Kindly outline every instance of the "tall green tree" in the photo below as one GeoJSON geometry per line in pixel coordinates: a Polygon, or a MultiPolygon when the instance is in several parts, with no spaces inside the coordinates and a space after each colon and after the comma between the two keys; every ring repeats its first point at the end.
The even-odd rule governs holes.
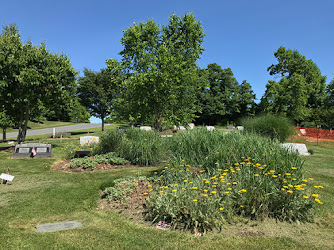
{"type": "Polygon", "coordinates": [[[0,39],[0,94],[4,99],[3,105],[8,115],[13,116],[19,129],[17,140],[18,144],[25,140],[27,125],[32,112],[37,109],[41,104],[45,107],[51,106],[68,89],[75,85],[76,72],[72,68],[70,61],[66,55],[53,54],[47,51],[45,44],[43,43],[38,46],[33,45],[31,41],[23,44],[16,25],[4,26],[0,39]]]}
{"type": "Polygon", "coordinates": [[[111,111],[114,104],[114,98],[116,94],[118,75],[119,72],[112,71],[111,69],[103,69],[99,72],[92,71],[86,68],[84,68],[84,77],[79,77],[78,82],[79,86],[77,91],[80,101],[87,109],[91,115],[100,118],[102,121],[102,132],[104,129],[105,119],[109,116],[111,111]]]}
{"type": "Polygon", "coordinates": [[[138,123],[148,123],[154,125],[155,129],[160,129],[163,124],[185,124],[192,121],[198,108],[195,97],[200,87],[203,83],[199,76],[196,62],[200,57],[204,49],[202,46],[204,35],[203,29],[200,22],[196,21],[193,14],[186,14],[181,17],[174,14],[169,19],[168,26],[160,26],[152,20],[131,25],[128,29],[124,31],[121,42],[124,47],[120,54],[123,56],[122,63],[123,68],[127,69],[127,73],[128,77],[124,84],[126,91],[124,91],[124,97],[127,103],[128,115],[128,120],[138,123]]]}
{"type": "Polygon", "coordinates": [[[287,49],[284,47],[280,47],[274,54],[278,61],[278,64],[273,64],[267,69],[271,75],[276,75],[282,78],[278,81],[269,81],[266,87],[266,91],[261,100],[262,111],[285,114],[296,121],[301,121],[307,119],[312,119],[317,108],[323,106],[326,99],[326,83],[325,85],[326,77],[321,75],[320,71],[316,64],[311,60],[308,60],[296,50],[287,49]]]}
{"type": "Polygon", "coordinates": [[[253,110],[255,96],[251,88],[250,84],[245,81],[240,85],[234,76],[232,70],[229,68],[223,69],[218,64],[214,63],[207,66],[205,77],[207,82],[207,87],[203,87],[199,95],[199,100],[202,110],[198,115],[196,122],[201,124],[201,123],[214,125],[215,124],[224,123],[230,121],[235,121],[244,116],[249,116],[252,114],[253,110]]]}

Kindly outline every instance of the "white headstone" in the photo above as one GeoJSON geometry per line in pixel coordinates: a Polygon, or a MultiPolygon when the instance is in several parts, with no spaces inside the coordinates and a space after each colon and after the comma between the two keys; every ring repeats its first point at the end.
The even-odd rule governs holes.
{"type": "Polygon", "coordinates": [[[14,176],[7,174],[2,173],[0,176],[0,180],[1,179],[8,181],[12,181],[14,178],[14,176]]]}
{"type": "Polygon", "coordinates": [[[244,130],[244,127],[242,126],[237,126],[237,129],[240,130],[244,130]]]}
{"type": "Polygon", "coordinates": [[[179,126],[178,129],[179,130],[185,130],[187,129],[183,126],[179,126]]]}
{"type": "Polygon", "coordinates": [[[190,123],[187,125],[191,128],[189,129],[194,129],[195,128],[195,124],[194,123],[190,123]]]}
{"type": "Polygon", "coordinates": [[[206,126],[207,130],[211,131],[215,130],[215,127],[213,126],[206,126]]]}
{"type": "Polygon", "coordinates": [[[98,143],[99,143],[99,137],[97,136],[83,136],[85,137],[80,137],[80,145],[82,146],[87,144],[98,143]]]}
{"type": "Polygon", "coordinates": [[[55,138],[56,130],[57,129],[53,128],[53,138],[55,138]]]}
{"type": "Polygon", "coordinates": [[[282,146],[292,152],[296,152],[300,154],[301,155],[310,155],[310,153],[309,153],[305,144],[297,143],[283,143],[282,146]]]}
{"type": "Polygon", "coordinates": [[[140,129],[146,131],[150,131],[153,129],[149,126],[140,126],[140,129]]]}
{"type": "Polygon", "coordinates": [[[299,129],[301,134],[304,135],[306,135],[306,130],[304,129],[299,129]]]}

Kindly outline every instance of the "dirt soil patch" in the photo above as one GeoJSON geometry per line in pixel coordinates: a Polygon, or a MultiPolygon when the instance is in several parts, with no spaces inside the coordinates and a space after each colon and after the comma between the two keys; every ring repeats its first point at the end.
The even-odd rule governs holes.
{"type": "MultiPolygon", "coordinates": [[[[106,198],[101,198],[99,202],[97,209],[112,210],[133,220],[140,223],[143,223],[148,225],[152,225],[152,222],[146,221],[145,218],[145,206],[146,196],[143,194],[149,190],[148,185],[152,183],[145,180],[135,180],[138,182],[138,186],[132,191],[128,197],[127,201],[121,201],[117,200],[110,203],[106,198]]],[[[103,194],[101,190],[101,197],[103,194]]]]}
{"type": "Polygon", "coordinates": [[[8,148],[1,150],[1,152],[12,153],[14,153],[15,147],[8,147],[8,148]]]}
{"type": "Polygon", "coordinates": [[[125,168],[137,168],[141,166],[137,165],[127,164],[121,165],[117,165],[103,164],[99,164],[97,165],[93,168],[85,168],[81,167],[77,168],[72,168],[70,167],[71,163],[70,160],[59,160],[61,161],[56,161],[51,167],[51,169],[58,171],[75,172],[96,171],[105,170],[109,170],[125,168]]]}

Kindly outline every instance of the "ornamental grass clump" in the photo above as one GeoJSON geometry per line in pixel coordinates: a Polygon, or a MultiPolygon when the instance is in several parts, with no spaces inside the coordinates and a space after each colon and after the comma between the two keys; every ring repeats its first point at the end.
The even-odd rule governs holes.
{"type": "MultiPolygon", "coordinates": [[[[262,219],[267,217],[291,221],[311,221],[313,217],[313,210],[314,206],[322,203],[317,190],[321,190],[312,178],[305,178],[302,170],[303,162],[299,156],[284,149],[277,142],[252,134],[242,134],[236,133],[224,134],[220,132],[210,132],[208,139],[204,142],[196,141],[201,138],[205,139],[205,133],[203,129],[198,135],[198,131],[189,132],[189,136],[194,139],[194,143],[179,144],[180,150],[174,153],[177,157],[160,172],[156,174],[152,190],[147,196],[146,205],[148,211],[147,215],[150,220],[164,220],[172,223],[174,227],[200,231],[204,232],[215,228],[219,229],[226,221],[232,222],[239,217],[245,217],[255,219],[262,219]],[[190,147],[195,153],[186,152],[184,146],[190,147]],[[179,160],[182,154],[188,154],[190,161],[186,158],[179,160]],[[207,152],[199,157],[200,152],[207,152]],[[215,143],[218,137],[220,142],[215,143]],[[197,142],[201,145],[195,145],[197,142]],[[195,162],[202,164],[193,164],[195,162]]],[[[175,140],[187,141],[188,132],[183,134],[180,138],[174,137],[175,140]]]]}
{"type": "Polygon", "coordinates": [[[244,125],[245,131],[252,132],[259,134],[263,136],[268,137],[273,139],[277,139],[282,142],[286,140],[290,136],[296,133],[294,125],[291,120],[284,116],[278,115],[268,114],[263,115],[252,118],[246,118],[241,121],[242,127],[244,125]]]}
{"type": "Polygon", "coordinates": [[[168,149],[165,138],[161,138],[157,132],[153,131],[145,131],[138,128],[127,128],[125,133],[115,130],[109,133],[101,138],[101,142],[99,146],[101,153],[114,152],[119,156],[128,160],[133,164],[146,165],[153,165],[165,160],[168,159],[168,149]]]}

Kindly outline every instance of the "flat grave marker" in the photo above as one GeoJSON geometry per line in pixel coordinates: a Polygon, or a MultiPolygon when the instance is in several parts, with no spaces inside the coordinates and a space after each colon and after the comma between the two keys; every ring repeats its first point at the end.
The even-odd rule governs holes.
{"type": "Polygon", "coordinates": [[[20,144],[16,144],[14,152],[13,158],[27,158],[31,157],[40,158],[51,158],[53,157],[52,152],[52,146],[51,144],[43,143],[22,143],[20,144]]]}
{"type": "Polygon", "coordinates": [[[82,226],[83,225],[79,222],[75,221],[72,221],[68,222],[53,223],[38,225],[36,228],[36,232],[52,232],[61,230],[65,230],[77,228],[82,226]]]}
{"type": "Polygon", "coordinates": [[[97,136],[82,136],[84,137],[80,137],[80,145],[82,146],[88,144],[86,145],[94,143],[99,143],[99,137],[97,136]]]}

